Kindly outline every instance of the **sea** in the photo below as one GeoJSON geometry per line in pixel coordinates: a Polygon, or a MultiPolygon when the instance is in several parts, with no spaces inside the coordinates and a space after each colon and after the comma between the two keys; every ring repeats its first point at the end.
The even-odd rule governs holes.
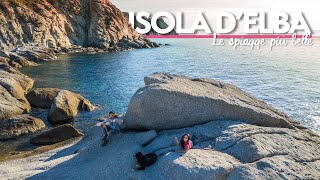
{"type": "MultiPolygon", "coordinates": [[[[257,98],[273,106],[314,131],[320,134],[320,39],[313,39],[313,46],[292,46],[289,42],[288,46],[276,46],[270,50],[268,44],[272,43],[267,41],[266,45],[258,49],[244,46],[238,47],[235,51],[233,46],[227,44],[223,46],[212,46],[212,39],[151,39],[156,42],[162,43],[162,47],[149,49],[142,49],[119,52],[89,53],[77,53],[65,55],[59,55],[59,60],[43,63],[36,67],[23,68],[22,72],[36,80],[35,87],[41,88],[52,87],[70,90],[79,93],[96,105],[97,109],[92,112],[83,112],[75,119],[74,124],[84,131],[97,122],[100,117],[106,115],[110,110],[120,114],[124,114],[131,98],[138,89],[144,86],[144,77],[156,72],[164,72],[188,76],[214,79],[233,84],[257,98]]],[[[32,113],[46,121],[46,110],[34,109],[32,113]]]]}

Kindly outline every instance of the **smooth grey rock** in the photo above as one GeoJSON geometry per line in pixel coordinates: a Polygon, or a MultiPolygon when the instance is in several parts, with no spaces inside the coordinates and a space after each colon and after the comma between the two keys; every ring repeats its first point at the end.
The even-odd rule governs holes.
{"type": "Polygon", "coordinates": [[[247,93],[232,85],[213,80],[205,79],[192,78],[170,74],[156,73],[149,76],[145,77],[145,87],[139,89],[133,96],[129,104],[125,118],[128,129],[153,129],[158,130],[180,128],[206,123],[210,121],[233,120],[246,122],[252,124],[263,126],[278,127],[291,127],[298,122],[291,121],[288,116],[282,113],[265,103],[251,96],[247,93]]]}
{"type": "Polygon", "coordinates": [[[294,160],[289,157],[283,156],[274,156],[272,157],[268,157],[257,162],[242,165],[238,166],[228,175],[227,180],[251,179],[253,180],[256,179],[266,180],[269,179],[282,179],[286,180],[297,179],[318,179],[320,176],[320,159],[308,162],[298,162],[294,160]]]}
{"type": "MultiPolygon", "coordinates": [[[[67,158],[65,161],[44,170],[36,170],[31,178],[36,179],[42,179],[48,177],[58,179],[71,176],[75,179],[91,178],[96,179],[102,179],[106,177],[112,177],[115,179],[151,179],[226,179],[300,179],[318,179],[319,175],[319,136],[299,129],[264,127],[233,121],[213,121],[206,124],[194,126],[189,128],[168,130],[157,132],[153,130],[144,132],[123,132],[113,136],[105,147],[100,147],[102,131],[100,127],[92,127],[92,129],[86,132],[86,136],[80,141],[61,151],[56,152],[47,158],[41,158],[40,165],[46,165],[43,159],[67,158]],[[250,139],[256,144],[270,142],[270,147],[266,144],[265,149],[259,148],[255,148],[258,146],[238,147],[255,154],[262,154],[267,155],[250,163],[241,162],[236,155],[232,155],[232,151],[236,151],[236,148],[231,148],[246,138],[250,139]],[[165,150],[158,156],[158,160],[144,171],[131,171],[135,166],[134,154],[140,151],[147,153],[165,150]],[[166,141],[172,143],[175,136],[179,136],[185,132],[191,134],[194,145],[194,149],[188,151],[186,154],[173,152],[175,147],[167,147],[166,141]],[[291,147],[297,148],[287,155],[281,153],[285,150],[290,151],[291,147]],[[212,145],[213,150],[204,150],[208,145],[212,145]],[[275,135],[275,137],[283,136],[283,138],[269,138],[268,135],[275,135]],[[315,157],[308,159],[311,151],[315,157]],[[274,144],[283,144],[282,148],[274,144]],[[67,157],[76,153],[71,159],[67,157]],[[82,170],[78,171],[81,164],[82,170]],[[280,152],[276,154],[270,152],[272,152],[280,152]],[[310,147],[310,150],[304,147],[310,147]]],[[[12,163],[13,168],[2,168],[9,164],[0,164],[0,168],[3,173],[15,175],[15,169],[22,167],[16,163],[12,163]]],[[[48,161],[51,163],[55,161],[48,161]]]]}
{"type": "Polygon", "coordinates": [[[187,128],[161,131],[155,139],[142,149],[143,153],[154,152],[160,156],[159,161],[152,170],[160,169],[165,175],[158,175],[170,179],[177,179],[189,177],[192,179],[221,179],[221,174],[224,178],[233,179],[315,179],[319,177],[320,153],[320,136],[299,129],[295,129],[268,127],[264,127],[233,121],[213,121],[205,124],[187,128]],[[183,156],[173,152],[176,148],[174,142],[174,137],[180,138],[185,133],[189,133],[194,144],[194,147],[199,153],[192,155],[192,158],[187,157],[189,152],[183,156]],[[212,151],[217,152],[212,155],[201,155],[212,151]],[[231,161],[224,160],[225,157],[233,157],[231,161]],[[213,150],[203,150],[210,145],[213,150]],[[230,169],[226,168],[224,162],[228,162],[230,169]],[[210,172],[218,176],[210,178],[210,172]]]}
{"type": "Polygon", "coordinates": [[[234,166],[239,164],[238,160],[231,156],[227,154],[212,150],[193,149],[182,155],[178,153],[169,153],[160,157],[162,158],[158,164],[158,168],[162,170],[165,175],[166,179],[195,179],[193,180],[200,179],[225,179],[228,174],[233,170],[234,166]]]}

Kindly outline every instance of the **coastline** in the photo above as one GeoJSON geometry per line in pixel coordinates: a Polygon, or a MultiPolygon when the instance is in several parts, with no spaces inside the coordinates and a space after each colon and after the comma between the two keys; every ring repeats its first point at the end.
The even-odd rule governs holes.
{"type": "MultiPolygon", "coordinates": [[[[171,72],[178,64],[173,64],[168,73],[159,70],[150,74],[149,70],[137,75],[134,80],[128,80],[123,76],[134,76],[130,66],[139,71],[146,67],[134,61],[120,65],[128,73],[116,79],[100,72],[119,66],[118,60],[112,68],[102,60],[94,67],[103,66],[108,68],[89,72],[111,79],[111,83],[124,83],[125,87],[134,87],[135,94],[126,93],[125,97],[131,101],[127,103],[120,102],[127,110],[122,118],[126,126],[121,132],[111,137],[106,146],[102,146],[103,133],[101,127],[94,125],[98,119],[86,115],[85,129],[81,129],[76,123],[69,123],[86,113],[92,113],[100,107],[93,97],[96,91],[69,91],[67,87],[47,87],[35,88],[35,77],[25,75],[20,69],[41,65],[48,68],[49,62],[57,60],[64,54],[81,53],[88,54],[162,47],[156,43],[137,33],[131,26],[124,14],[108,0],[79,0],[60,2],[43,0],[39,1],[32,0],[28,1],[4,0],[0,4],[0,25],[4,27],[0,33],[0,146],[8,146],[0,150],[0,178],[7,179],[107,179],[111,177],[115,179],[220,179],[232,180],[245,179],[317,179],[320,175],[320,134],[305,126],[299,121],[264,101],[248,93],[247,89],[238,87],[232,83],[225,82],[215,76],[201,77],[208,64],[197,64],[193,55],[212,50],[192,45],[193,51],[189,49],[172,49],[168,52],[155,50],[156,62],[152,64],[147,53],[142,52],[138,59],[145,55],[144,64],[150,63],[150,67],[163,63],[166,58],[170,59],[167,64],[178,58],[182,60],[183,67],[190,66],[185,60],[192,62],[191,66],[199,72],[181,75],[179,71],[171,72]],[[154,153],[158,160],[143,171],[134,171],[137,164],[135,157],[136,152],[154,153]],[[177,152],[178,147],[173,139],[183,137],[186,133],[192,141],[192,148],[183,153],[177,152]],[[128,81],[136,82],[144,74],[144,85],[132,86],[128,81]],[[31,113],[34,109],[43,111],[44,117],[31,113]],[[176,52],[187,54],[184,56],[174,56],[176,52]],[[158,57],[166,52],[168,56],[158,57]]],[[[86,89],[101,85],[102,89],[99,94],[117,96],[117,91],[124,91],[123,88],[102,87],[101,82],[108,84],[104,78],[94,84],[87,76],[91,76],[69,66],[70,74],[77,76],[83,73],[80,79],[65,77],[85,85],[84,78],[91,83],[78,89],[86,89]]],[[[213,59],[218,60],[224,56],[242,60],[249,59],[247,54],[235,54],[219,49],[213,53],[202,57],[200,62],[213,59]]],[[[264,75],[261,71],[256,71],[260,66],[246,69],[248,63],[259,64],[260,60],[238,62],[239,68],[245,69],[236,73],[241,75],[254,69],[253,74],[264,75]]],[[[250,78],[257,76],[240,76],[250,87],[256,85],[250,78]]],[[[232,78],[234,70],[221,68],[221,73],[232,78]]],[[[219,61],[216,67],[208,68],[207,72],[226,65],[219,61]]],[[[273,63],[265,70],[268,71],[278,65],[273,63]]],[[[286,91],[291,85],[289,81],[284,84],[286,91]]],[[[137,54],[131,52],[128,57],[134,59],[137,54]]],[[[166,27],[165,21],[161,19],[160,24],[166,27]]],[[[290,68],[280,70],[291,72],[290,68]]],[[[264,86],[269,83],[260,80],[264,86]]],[[[80,61],[86,66],[88,61],[80,61]]],[[[98,78],[92,75],[91,79],[98,78]]],[[[228,68],[235,65],[231,63],[228,68]]],[[[108,107],[101,110],[112,109],[108,107]]],[[[48,74],[47,69],[43,71],[48,74]]]]}
{"type": "MultiPolygon", "coordinates": [[[[9,178],[29,178],[34,179],[50,177],[59,178],[71,177],[76,179],[91,178],[100,178],[111,176],[118,178],[128,177],[142,179],[150,177],[157,179],[170,178],[174,177],[178,179],[190,177],[199,178],[210,177],[214,179],[225,177],[229,179],[252,179],[270,177],[279,178],[283,173],[290,178],[296,177],[303,178],[310,178],[317,177],[320,171],[317,166],[320,162],[319,152],[320,136],[312,132],[295,121],[287,119],[286,115],[281,113],[232,85],[208,79],[191,78],[177,75],[156,73],[145,78],[146,87],[142,87],[132,98],[128,108],[128,112],[124,118],[127,126],[126,130],[112,138],[106,147],[100,147],[101,135],[101,127],[92,127],[86,132],[84,137],[77,140],[72,139],[52,146],[45,146],[26,156],[0,162],[0,173],[9,178]],[[244,118],[243,121],[232,120],[232,115],[223,119],[218,119],[204,123],[199,120],[193,121],[188,112],[189,107],[194,110],[197,101],[205,100],[209,102],[202,102],[200,109],[212,106],[210,102],[215,102],[217,98],[222,98],[235,112],[239,110],[243,111],[244,115],[238,114],[238,119],[244,118]],[[136,172],[131,170],[134,166],[133,156],[138,150],[144,153],[155,152],[158,156],[158,161],[144,172],[136,172]],[[194,144],[194,148],[183,155],[174,152],[175,146],[172,138],[184,133],[191,133],[194,144]],[[156,108],[160,112],[164,111],[161,106],[156,107],[164,102],[180,115],[174,115],[166,118],[172,122],[179,121],[179,123],[171,123],[171,127],[167,126],[168,122],[162,125],[163,117],[157,118],[156,111],[149,115],[144,113],[150,112],[148,108],[156,108]],[[145,120],[138,121],[134,116],[147,117],[154,116],[150,124],[144,124],[145,120]],[[163,90],[162,102],[154,103],[153,99],[163,90]],[[235,104],[237,98],[243,99],[241,103],[248,103],[248,105],[243,104],[239,106],[235,104]],[[225,97],[217,96],[211,92],[223,91],[225,97]],[[209,90],[210,92],[205,99],[201,98],[200,94],[209,90]],[[265,112],[268,117],[262,125],[260,120],[265,112]],[[244,107],[254,109],[259,112],[245,112],[244,107]],[[181,91],[184,95],[181,100],[176,99],[181,91]],[[194,104],[187,103],[189,98],[194,98],[194,104]],[[177,102],[186,109],[182,111],[176,104],[177,102]],[[186,172],[185,174],[177,174],[175,169],[186,172]],[[173,119],[178,116],[186,116],[190,116],[173,119]],[[80,168],[81,164],[82,172],[75,170],[80,168]],[[145,104],[136,105],[143,101],[145,104]],[[274,123],[281,120],[283,123],[274,123]],[[263,164],[267,164],[267,170],[263,164]],[[230,102],[228,98],[234,99],[230,102]],[[208,150],[209,145],[213,147],[208,150]],[[168,87],[171,91],[167,92],[168,87]]],[[[199,118],[206,118],[204,114],[199,118]]]]}
{"type": "MultiPolygon", "coordinates": [[[[4,70],[6,68],[12,68],[18,73],[28,78],[28,77],[19,71],[24,67],[35,66],[39,65],[36,63],[46,63],[52,61],[58,60],[58,56],[69,54],[80,53],[102,53],[118,51],[128,51],[133,50],[137,48],[143,48],[142,46],[136,47],[130,47],[130,43],[129,45],[115,46],[111,48],[105,49],[90,47],[74,46],[68,49],[67,48],[61,49],[44,48],[44,49],[38,47],[28,46],[18,48],[12,52],[2,51],[0,57],[6,61],[1,62],[0,70],[4,70]]],[[[26,134],[23,138],[15,137],[19,140],[12,140],[17,141],[13,147],[6,148],[2,151],[0,161],[5,161],[14,159],[19,158],[24,158],[48,151],[57,148],[73,143],[77,138],[76,138],[51,145],[42,147],[42,146],[37,147],[30,145],[29,138],[41,133],[45,131],[43,130],[32,134],[26,134]]],[[[56,126],[52,125],[44,129],[47,131],[55,127],[56,126]]],[[[161,46],[156,43],[150,42],[154,45],[152,48],[161,46]]],[[[0,143],[10,144],[11,138],[8,143],[7,139],[0,143]]],[[[29,78],[34,82],[35,80],[31,77],[29,78]]],[[[25,92],[25,96],[26,94],[29,92],[25,92]]],[[[43,108],[42,111],[46,111],[43,108]]]]}

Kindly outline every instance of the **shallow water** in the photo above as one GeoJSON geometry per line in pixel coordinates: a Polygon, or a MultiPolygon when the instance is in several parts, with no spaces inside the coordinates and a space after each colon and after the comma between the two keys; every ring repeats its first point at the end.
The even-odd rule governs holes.
{"type": "MultiPolygon", "coordinates": [[[[181,74],[189,76],[211,78],[234,84],[258,98],[281,110],[305,125],[320,133],[320,48],[320,41],[315,39],[313,47],[275,47],[271,52],[267,49],[253,50],[243,47],[235,51],[230,46],[216,47],[211,46],[211,39],[166,39],[154,41],[171,44],[157,49],[146,49],[122,52],[115,52],[92,54],[86,54],[82,53],[60,56],[61,60],[49,62],[36,67],[23,68],[23,72],[36,80],[35,87],[57,87],[74,91],[81,94],[95,104],[102,105],[96,111],[89,113],[82,113],[76,120],[77,126],[84,127],[91,124],[101,116],[112,110],[118,113],[124,113],[131,97],[137,89],[143,86],[143,77],[158,71],[181,74]]],[[[46,116],[40,113],[43,118],[46,116]]]]}

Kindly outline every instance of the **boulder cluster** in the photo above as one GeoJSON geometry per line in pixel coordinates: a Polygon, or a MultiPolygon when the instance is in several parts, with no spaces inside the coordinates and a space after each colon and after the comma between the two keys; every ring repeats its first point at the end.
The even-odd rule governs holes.
{"type": "MultiPolygon", "coordinates": [[[[59,125],[67,123],[74,119],[80,111],[90,111],[94,110],[94,106],[86,99],[80,95],[67,90],[63,90],[55,88],[33,88],[34,80],[23,74],[19,70],[20,68],[30,66],[37,66],[37,62],[40,62],[48,60],[50,55],[43,56],[41,52],[34,51],[25,56],[14,52],[10,52],[0,51],[0,66],[0,141],[14,139],[24,135],[40,132],[46,129],[46,126],[43,120],[31,116],[30,113],[32,108],[37,108],[48,109],[48,115],[47,120],[53,125],[59,125]]],[[[64,135],[71,138],[73,134],[70,128],[74,129],[73,131],[76,131],[72,126],[65,129],[64,135]]],[[[37,141],[30,140],[36,144],[44,144],[37,141]]],[[[81,133],[77,133],[76,136],[81,136],[81,133]]],[[[60,141],[66,140],[65,138],[61,138],[60,141]]],[[[50,138],[46,140],[50,141],[50,138]]],[[[51,142],[57,142],[56,140],[51,142]]]]}
{"type": "Polygon", "coordinates": [[[73,0],[69,1],[37,0],[1,0],[0,5],[0,120],[0,140],[5,140],[15,138],[22,135],[42,130],[46,127],[39,119],[28,116],[32,107],[39,108],[48,109],[48,115],[47,120],[53,125],[63,124],[68,122],[76,116],[81,110],[92,111],[94,108],[89,101],[80,95],[66,90],[50,88],[40,89],[33,89],[34,80],[21,73],[19,69],[23,67],[32,66],[36,66],[40,63],[57,59],[56,54],[79,52],[94,52],[117,51],[145,48],[152,48],[159,47],[159,44],[152,42],[136,32],[130,24],[127,17],[115,6],[108,0],[73,0]]]}

